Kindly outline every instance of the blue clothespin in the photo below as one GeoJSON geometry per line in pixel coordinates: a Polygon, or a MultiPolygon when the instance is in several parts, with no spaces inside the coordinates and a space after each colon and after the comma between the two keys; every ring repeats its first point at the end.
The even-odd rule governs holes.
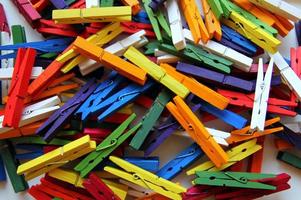
{"type": "Polygon", "coordinates": [[[68,6],[66,2],[64,1],[66,0],[50,0],[50,1],[53,5],[55,8],[60,9],[64,9],[68,8],[68,6]]]}
{"type": "Polygon", "coordinates": [[[133,16],[133,20],[137,22],[145,23],[149,24],[151,23],[146,12],[144,11],[140,11],[137,15],[133,16]]]}
{"type": "Polygon", "coordinates": [[[136,99],[136,98],[154,85],[154,81],[148,81],[145,85],[141,86],[136,84],[131,84],[121,90],[105,100],[92,108],[91,107],[92,115],[96,115],[100,113],[101,111],[101,113],[98,117],[98,121],[101,122],[107,117],[109,116],[126,105],[130,103],[136,99]]]}
{"type": "Polygon", "coordinates": [[[295,23],[295,29],[298,42],[298,46],[301,46],[301,21],[297,21],[299,22],[295,23]]]}
{"type": "Polygon", "coordinates": [[[187,167],[199,158],[203,156],[205,154],[204,153],[196,143],[194,143],[188,147],[181,152],[172,160],[171,160],[160,169],[156,174],[157,175],[165,179],[169,180],[173,178],[180,173],[183,169],[187,167]]]}
{"type": "Polygon", "coordinates": [[[95,79],[91,79],[90,81],[85,84],[75,96],[74,96],[68,101],[59,109],[48,118],[44,123],[36,132],[36,134],[45,136],[43,138],[43,139],[48,142],[54,137],[56,133],[62,129],[70,120],[74,113],[81,105],[92,93],[96,88],[97,84],[95,79]]]}
{"type": "Polygon", "coordinates": [[[118,73],[114,71],[109,75],[108,79],[103,82],[99,84],[95,90],[76,112],[75,115],[77,116],[81,116],[81,120],[85,121],[89,120],[88,119],[91,115],[91,109],[101,103],[110,95],[114,92],[118,85],[122,82],[123,78],[117,74],[118,73]]]}
{"type": "Polygon", "coordinates": [[[257,51],[257,46],[254,44],[249,40],[244,37],[243,36],[232,29],[224,25],[222,25],[222,40],[226,40],[233,43],[246,50],[249,54],[254,55],[257,51]]]}
{"type": "Polygon", "coordinates": [[[15,158],[19,160],[31,160],[43,155],[44,155],[44,152],[42,151],[38,151],[36,152],[20,153],[15,155],[15,158]]]}
{"type": "Polygon", "coordinates": [[[42,146],[38,145],[20,144],[16,144],[15,147],[15,149],[19,150],[23,150],[21,151],[26,153],[17,153],[15,156],[16,159],[21,160],[30,160],[40,156],[44,154],[42,146]]]}
{"type": "Polygon", "coordinates": [[[289,128],[283,124],[279,123],[273,125],[276,126],[277,126],[277,124],[283,127],[285,129],[282,132],[274,134],[278,137],[285,140],[296,147],[297,149],[301,150],[301,136],[297,133],[296,133],[289,128]]]}
{"type": "Polygon", "coordinates": [[[1,155],[0,157],[0,181],[6,181],[6,174],[4,165],[1,155]]]}
{"type": "Polygon", "coordinates": [[[200,109],[213,115],[217,117],[221,120],[237,129],[241,129],[246,126],[246,125],[248,121],[243,117],[237,114],[226,109],[222,110],[220,110],[217,108],[205,102],[203,102],[201,103],[201,107],[200,109]]]}
{"type": "Polygon", "coordinates": [[[148,171],[155,172],[157,172],[159,169],[160,162],[159,161],[159,157],[124,157],[123,159],[131,163],[148,171]]]}

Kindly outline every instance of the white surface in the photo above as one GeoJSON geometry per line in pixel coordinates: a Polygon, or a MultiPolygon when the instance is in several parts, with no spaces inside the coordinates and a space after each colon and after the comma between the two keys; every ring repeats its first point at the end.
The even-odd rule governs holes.
{"type": "MultiPolygon", "coordinates": [[[[283,192],[274,194],[266,197],[260,198],[267,200],[296,200],[300,199],[301,171],[288,165],[278,161],[276,159],[277,152],[274,147],[273,140],[273,136],[269,136],[266,141],[264,153],[265,153],[264,159],[263,172],[270,173],[278,173],[285,172],[291,175],[292,179],[290,181],[291,189],[283,192]]],[[[155,151],[153,155],[160,155],[161,161],[161,166],[185,147],[191,143],[191,140],[187,138],[179,136],[172,136],[166,140],[164,144],[162,144],[160,148],[155,151]],[[176,141],[177,145],[174,145],[176,141]]],[[[30,27],[23,17],[16,8],[10,0],[0,0],[4,7],[7,15],[9,25],[21,24],[25,27],[27,39],[29,41],[37,41],[43,39],[43,37],[30,27]]],[[[13,200],[27,200],[32,199],[26,192],[17,194],[15,194],[9,181],[0,183],[0,200],[4,199],[13,200]]],[[[293,30],[286,38],[282,39],[282,44],[279,50],[282,54],[284,56],[289,58],[289,48],[297,46],[295,31],[293,30]]],[[[228,131],[229,127],[223,124],[217,127],[215,122],[212,122],[205,125],[208,127],[216,128],[220,130],[228,131]],[[223,129],[219,128],[223,126],[223,129]]],[[[181,183],[184,185],[188,184],[187,176],[183,173],[173,180],[181,183]]],[[[291,3],[301,8],[301,2],[298,0],[287,0],[287,2],[291,3]]],[[[39,181],[38,180],[34,180],[29,182],[30,185],[35,184],[39,181]]],[[[192,178],[192,176],[188,178],[192,178]]]]}

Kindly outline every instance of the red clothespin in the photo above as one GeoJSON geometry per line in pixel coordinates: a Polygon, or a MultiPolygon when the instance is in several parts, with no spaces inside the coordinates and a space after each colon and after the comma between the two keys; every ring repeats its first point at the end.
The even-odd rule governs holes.
{"type": "Polygon", "coordinates": [[[91,195],[97,200],[107,200],[109,199],[120,200],[120,198],[112,192],[112,191],[101,179],[97,177],[97,175],[93,173],[92,172],[89,176],[89,178],[84,181],[83,184],[84,186],[91,195]]]}
{"type": "Polygon", "coordinates": [[[82,8],[86,8],[85,0],[78,0],[78,1],[74,3],[70,6],[69,5],[70,9],[82,8]]]}
{"type": "Polygon", "coordinates": [[[47,194],[40,190],[39,187],[34,185],[34,186],[31,187],[28,191],[29,194],[37,200],[52,200],[52,197],[47,195],[47,194]]]}
{"type": "Polygon", "coordinates": [[[41,16],[33,6],[31,2],[28,0],[13,0],[13,2],[17,7],[19,10],[19,11],[29,23],[33,28],[35,28],[39,19],[41,19],[41,16]]]}
{"type": "Polygon", "coordinates": [[[122,22],[120,23],[122,27],[124,32],[132,34],[137,32],[141,30],[145,30],[146,34],[146,36],[150,37],[155,38],[155,32],[154,34],[153,29],[151,25],[149,24],[140,23],[136,22],[122,22]]]}
{"type": "MultiPolygon", "coordinates": [[[[230,104],[232,105],[241,106],[239,107],[253,108],[254,96],[254,94],[245,94],[243,93],[226,90],[218,89],[218,93],[224,96],[230,100],[230,104]]],[[[296,112],[282,108],[282,106],[296,107],[297,103],[289,101],[282,100],[274,98],[269,98],[267,111],[271,113],[280,114],[290,116],[295,116],[296,112]]]]}
{"type": "Polygon", "coordinates": [[[248,166],[248,171],[252,173],[261,173],[261,172],[263,161],[264,146],[265,136],[264,136],[257,138],[257,144],[261,145],[262,147],[262,149],[261,149],[250,156],[248,166]]]}
{"type": "Polygon", "coordinates": [[[93,138],[100,138],[105,139],[112,131],[108,129],[96,128],[84,128],[84,134],[89,135],[93,138]]]}
{"type": "Polygon", "coordinates": [[[56,35],[70,37],[77,37],[78,35],[77,31],[71,25],[65,24],[55,24],[53,20],[48,20],[42,19],[41,18],[38,29],[36,30],[42,34],[51,35],[56,35]]]}
{"type": "Polygon", "coordinates": [[[0,30],[2,32],[8,32],[10,35],[10,31],[6,16],[5,11],[2,4],[0,4],[0,27],[1,25],[0,30]]]}
{"type": "Polygon", "coordinates": [[[95,34],[106,25],[104,23],[96,22],[95,23],[91,23],[90,25],[86,27],[85,34],[86,34],[90,35],[95,34]]]}
{"type": "Polygon", "coordinates": [[[29,83],[32,70],[35,60],[36,55],[36,51],[30,48],[26,49],[20,48],[18,51],[16,60],[11,84],[8,95],[9,96],[8,101],[5,107],[4,117],[3,122],[3,126],[7,126],[17,128],[19,124],[23,110],[24,106],[24,100],[27,94],[27,90],[29,83]]]}
{"type": "MultiPolygon", "coordinates": [[[[297,48],[292,48],[290,49],[291,61],[291,67],[298,77],[301,78],[301,48],[299,47],[297,48]]],[[[298,99],[296,95],[294,94],[296,93],[291,93],[291,94],[290,98],[292,102],[297,102],[297,98],[298,99]]]]}
{"type": "Polygon", "coordinates": [[[145,108],[149,109],[152,105],[153,103],[153,99],[151,99],[151,98],[144,95],[142,95],[136,99],[135,102],[137,104],[144,107],[145,108]]]}

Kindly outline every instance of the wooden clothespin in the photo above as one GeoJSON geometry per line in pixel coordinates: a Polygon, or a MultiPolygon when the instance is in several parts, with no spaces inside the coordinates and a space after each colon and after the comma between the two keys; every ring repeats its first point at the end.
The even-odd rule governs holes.
{"type": "Polygon", "coordinates": [[[199,43],[199,42],[201,39],[203,43],[207,43],[210,37],[205,25],[203,21],[199,11],[196,3],[195,0],[183,0],[179,2],[183,13],[190,29],[191,30],[194,41],[195,44],[199,43]]]}
{"type": "Polygon", "coordinates": [[[197,166],[191,169],[186,172],[187,175],[191,175],[196,173],[196,171],[220,171],[227,168],[251,155],[256,152],[262,148],[261,146],[256,144],[257,139],[253,139],[253,140],[248,141],[237,146],[227,151],[226,154],[229,158],[228,162],[223,165],[219,167],[215,166],[215,165],[212,161],[208,161],[197,166]]]}
{"type": "Polygon", "coordinates": [[[95,151],[90,154],[77,165],[74,169],[76,171],[80,172],[80,177],[84,177],[94,168],[107,157],[119,146],[130,136],[134,133],[140,128],[141,124],[142,123],[140,123],[136,125],[132,128],[129,131],[125,132],[126,129],[132,121],[136,118],[136,114],[132,114],[131,116],[116,129],[101,143],[97,146],[96,151],[95,151]]]}
{"type": "Polygon", "coordinates": [[[146,56],[143,55],[140,51],[133,47],[130,47],[124,54],[125,57],[145,71],[157,81],[159,82],[181,97],[184,98],[188,95],[189,91],[186,87],[175,79],[165,71],[165,70],[149,60],[146,56]]]}
{"type": "Polygon", "coordinates": [[[153,31],[153,27],[149,24],[145,23],[141,23],[132,21],[133,22],[121,22],[120,25],[122,26],[123,32],[130,33],[132,34],[135,33],[139,32],[143,30],[145,31],[145,35],[149,37],[154,38],[156,37],[155,33],[153,31]]]}
{"type": "Polygon", "coordinates": [[[215,141],[210,134],[205,128],[204,126],[181,98],[177,96],[174,99],[175,104],[171,103],[173,102],[168,103],[166,107],[182,126],[196,143],[200,146],[205,153],[214,163],[218,167],[219,167],[228,162],[228,157],[224,151],[215,141]]]}
{"type": "Polygon", "coordinates": [[[115,168],[106,166],[104,170],[113,174],[117,176],[133,183],[154,191],[162,195],[175,200],[182,200],[181,193],[186,192],[186,188],[169,181],[157,176],[130,163],[126,161],[116,157],[112,156],[110,156],[110,160],[115,164],[118,166],[124,170],[121,170],[115,168]]]}
{"type": "MultiPolygon", "coordinates": [[[[0,80],[9,80],[13,78],[13,74],[14,68],[12,67],[10,68],[0,68],[0,80]]],[[[34,67],[32,68],[32,72],[30,78],[31,79],[35,79],[44,71],[42,67],[34,67]]]]}
{"type": "Polygon", "coordinates": [[[52,19],[56,22],[54,23],[63,24],[76,24],[85,23],[102,22],[123,21],[131,21],[131,7],[129,6],[115,6],[113,7],[105,7],[78,9],[71,9],[53,10],[52,17],[52,19]]]}
{"type": "Polygon", "coordinates": [[[67,9],[68,8],[68,4],[64,1],[66,0],[50,0],[50,1],[55,8],[58,9],[67,9]]]}
{"type": "Polygon", "coordinates": [[[35,49],[24,49],[20,48],[18,52],[15,64],[14,69],[12,80],[8,95],[9,97],[5,108],[4,117],[2,124],[2,126],[14,127],[15,128],[19,127],[19,122],[22,116],[23,109],[24,105],[24,100],[27,94],[27,90],[29,83],[31,74],[35,59],[36,53],[35,49]]]}
{"type": "Polygon", "coordinates": [[[10,34],[10,31],[9,26],[7,20],[6,14],[2,4],[0,4],[0,32],[8,32],[6,33],[10,34]]]}
{"type": "MultiPolygon", "coordinates": [[[[290,52],[291,66],[291,67],[298,77],[301,78],[301,62],[300,64],[299,60],[301,57],[301,49],[299,46],[298,48],[294,49],[296,48],[291,48],[290,52]]],[[[289,99],[293,102],[298,102],[298,99],[295,93],[291,93],[291,99],[289,99]]]]}
{"type": "Polygon", "coordinates": [[[138,0],[122,0],[122,3],[126,6],[130,6],[132,10],[132,14],[135,15],[139,13],[141,9],[140,4],[138,0]]]}
{"type": "Polygon", "coordinates": [[[14,0],[13,3],[15,4],[19,11],[24,17],[30,25],[34,28],[35,28],[38,22],[38,20],[42,18],[41,16],[33,6],[30,0],[14,0]]]}
{"type": "Polygon", "coordinates": [[[163,4],[167,1],[165,0],[151,0],[148,6],[155,12],[159,9],[160,6],[165,5],[163,4]]]}
{"type": "Polygon", "coordinates": [[[277,159],[282,161],[295,167],[301,169],[301,158],[296,155],[293,154],[288,152],[279,151],[277,155],[277,159]]]}
{"type": "Polygon", "coordinates": [[[43,124],[43,120],[42,122],[37,122],[29,124],[30,125],[25,125],[25,126],[13,129],[10,130],[0,134],[0,139],[5,139],[24,136],[30,135],[34,135],[36,130],[43,124]]]}
{"type": "Polygon", "coordinates": [[[100,1],[98,0],[85,0],[85,4],[86,6],[85,7],[87,8],[100,7],[100,1]]]}
{"type": "Polygon", "coordinates": [[[217,19],[220,20],[224,14],[224,12],[222,6],[220,2],[220,0],[207,0],[207,2],[209,5],[212,11],[217,19]]]}
{"type": "Polygon", "coordinates": [[[68,37],[75,37],[79,34],[78,33],[75,28],[70,25],[60,24],[54,24],[56,23],[52,20],[41,19],[38,27],[37,30],[39,33],[47,35],[56,35],[68,37]]]}
{"type": "Polygon", "coordinates": [[[47,153],[37,158],[27,162],[19,166],[17,170],[17,174],[24,174],[27,181],[34,178],[53,169],[57,168],[63,165],[92,151],[96,149],[96,143],[90,140],[90,138],[88,135],[69,143],[68,144],[47,153]]]}

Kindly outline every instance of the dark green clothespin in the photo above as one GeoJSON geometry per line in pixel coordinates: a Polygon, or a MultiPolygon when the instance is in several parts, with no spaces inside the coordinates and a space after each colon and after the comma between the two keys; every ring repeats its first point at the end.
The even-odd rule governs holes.
{"type": "Polygon", "coordinates": [[[48,143],[45,141],[44,141],[42,137],[36,136],[28,136],[24,137],[21,137],[8,139],[14,144],[29,144],[46,145],[55,145],[62,146],[67,144],[71,142],[70,140],[55,138],[54,138],[48,143]]]}
{"type": "Polygon", "coordinates": [[[231,68],[230,68],[233,64],[234,63],[221,57],[210,53],[204,50],[189,43],[187,43],[186,48],[180,51],[176,51],[178,50],[172,45],[166,44],[161,44],[159,45],[159,49],[166,52],[184,59],[189,61],[195,63],[202,65],[206,65],[212,69],[220,71],[228,74],[231,72],[231,68]]]}
{"type": "Polygon", "coordinates": [[[158,120],[165,107],[166,104],[170,101],[173,96],[171,92],[167,89],[163,89],[153,103],[151,108],[150,108],[148,113],[143,117],[141,121],[142,125],[140,129],[137,132],[131,141],[130,146],[135,149],[138,150],[142,145],[144,141],[158,120]]]}
{"type": "Polygon", "coordinates": [[[250,180],[257,180],[276,177],[276,175],[272,174],[249,173],[243,172],[217,172],[201,171],[197,171],[196,174],[197,178],[193,181],[193,184],[207,185],[216,186],[232,187],[247,188],[257,189],[274,190],[277,188],[273,185],[269,185],[258,182],[254,182],[250,180]]]}
{"type": "Polygon", "coordinates": [[[13,43],[16,44],[22,43],[26,42],[26,36],[24,27],[20,25],[14,25],[10,28],[12,28],[12,33],[13,43]]]}
{"type": "Polygon", "coordinates": [[[77,1],[78,0],[65,0],[65,3],[69,6],[77,1]]]}
{"type": "Polygon", "coordinates": [[[7,172],[15,192],[17,193],[25,190],[28,189],[28,185],[26,181],[25,180],[23,175],[17,175],[17,168],[19,164],[19,163],[14,157],[15,153],[13,149],[13,148],[9,142],[2,140],[0,142],[0,153],[2,158],[7,172]]]}
{"type": "Polygon", "coordinates": [[[51,53],[46,53],[39,56],[40,58],[53,59],[57,57],[59,55],[56,53],[49,52],[51,53]]]}
{"type": "Polygon", "coordinates": [[[284,152],[280,151],[277,155],[277,159],[278,159],[284,162],[297,168],[301,169],[301,158],[295,155],[288,152],[284,152]]]}
{"type": "Polygon", "coordinates": [[[63,130],[59,132],[55,135],[60,136],[71,136],[76,134],[80,132],[79,131],[73,130],[63,130]]]}
{"type": "Polygon", "coordinates": [[[114,0],[101,0],[100,3],[100,7],[109,7],[113,6],[114,2],[114,0]]]}
{"type": "Polygon", "coordinates": [[[150,55],[154,54],[155,50],[155,49],[159,49],[160,41],[159,43],[156,39],[155,41],[152,41],[145,45],[144,48],[147,50],[143,53],[146,55],[150,55]]]}
{"type": "Polygon", "coordinates": [[[143,5],[146,12],[152,25],[154,31],[157,39],[157,41],[158,39],[161,43],[163,39],[160,28],[160,25],[162,28],[169,37],[171,37],[171,32],[168,21],[167,20],[164,15],[162,10],[160,9],[158,9],[158,11],[154,13],[152,9],[149,6],[151,0],[142,0],[143,5]]]}

